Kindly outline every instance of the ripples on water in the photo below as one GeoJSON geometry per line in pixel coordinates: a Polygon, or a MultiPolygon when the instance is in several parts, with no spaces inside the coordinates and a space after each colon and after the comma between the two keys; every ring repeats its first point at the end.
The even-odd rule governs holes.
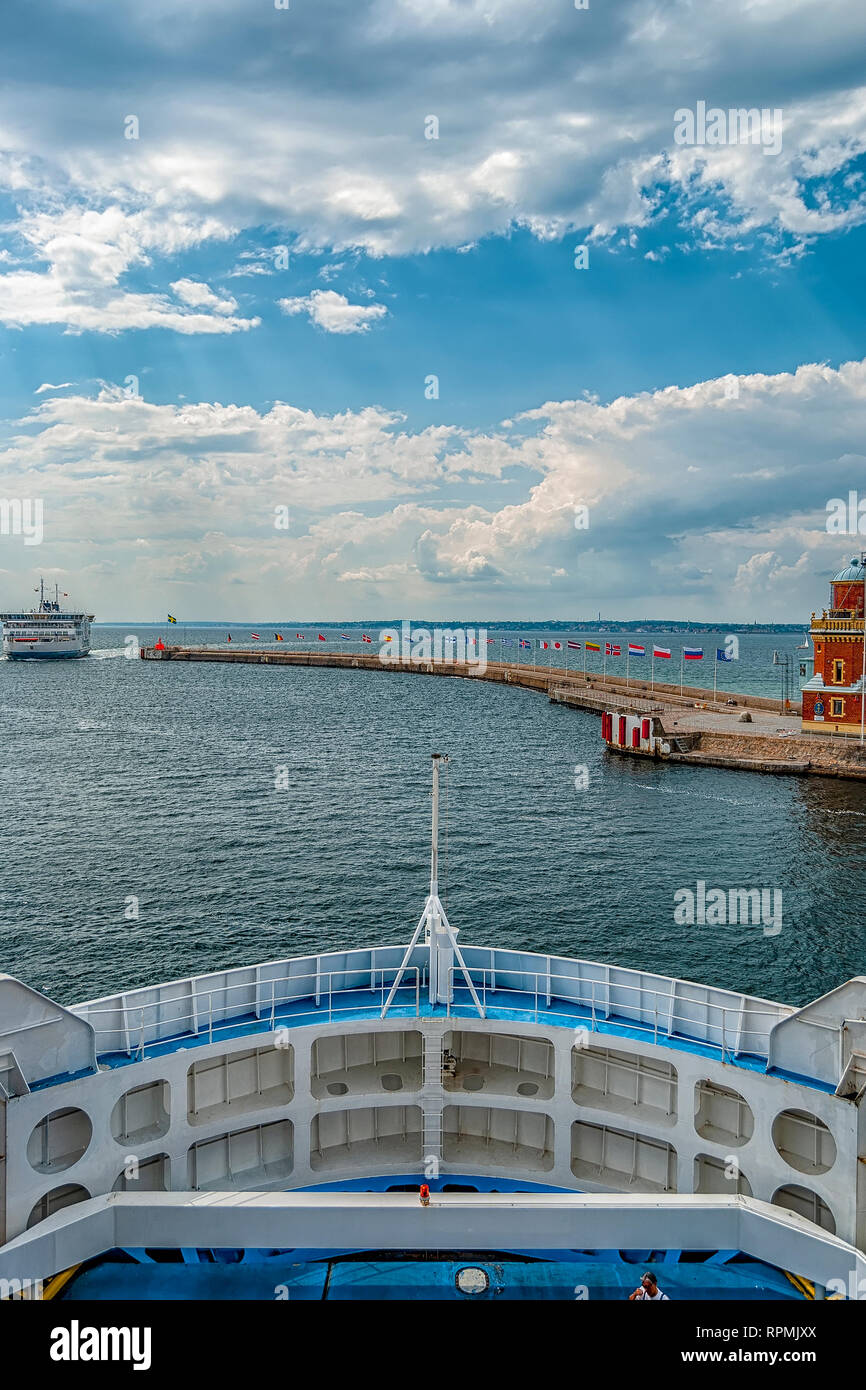
{"type": "MultiPolygon", "coordinates": [[[[449,914],[465,941],[552,952],[647,968],[801,1004],[866,968],[866,790],[853,783],[655,765],[604,755],[596,716],[552,706],[543,697],[518,689],[409,675],[278,668],[152,664],[99,658],[68,664],[3,662],[0,669],[4,827],[0,911],[0,967],[65,1002],[210,969],[347,946],[407,941],[423,906],[428,870],[430,751],[448,751],[453,759],[447,778],[450,832],[442,853],[449,914]],[[686,927],[673,923],[673,892],[700,879],[710,887],[774,887],[783,890],[783,931],[773,939],[754,926],[686,927]],[[574,790],[575,765],[589,767],[589,790],[574,790]],[[124,920],[125,900],[139,897],[139,920],[124,920]],[[287,790],[274,789],[276,766],[287,768],[287,790]]],[[[99,647],[122,643],[123,634],[97,632],[99,647]]]]}

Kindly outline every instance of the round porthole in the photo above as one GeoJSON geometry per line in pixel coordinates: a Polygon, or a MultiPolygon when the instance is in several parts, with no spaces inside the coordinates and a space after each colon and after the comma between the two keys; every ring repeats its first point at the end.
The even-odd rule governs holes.
{"type": "Polygon", "coordinates": [[[484,1268],[468,1266],[460,1269],[455,1276],[456,1287],[460,1293],[469,1296],[474,1296],[486,1292],[489,1287],[489,1278],[484,1268]]]}
{"type": "Polygon", "coordinates": [[[479,1091],[483,1088],[484,1082],[483,1077],[476,1075],[469,1075],[464,1078],[463,1083],[463,1089],[469,1092],[475,1092],[479,1091]]]}
{"type": "Polygon", "coordinates": [[[517,1093],[522,1096],[527,1097],[535,1096],[539,1089],[538,1084],[530,1082],[519,1083],[517,1089],[517,1093]]]}
{"type": "Polygon", "coordinates": [[[383,1089],[390,1092],[395,1092],[403,1089],[403,1082],[402,1077],[398,1074],[388,1073],[381,1076],[381,1084],[383,1089]]]}
{"type": "Polygon", "coordinates": [[[341,1082],[334,1082],[327,1085],[327,1090],[330,1095],[335,1096],[341,1096],[346,1094],[348,1090],[348,1084],[341,1082]]]}
{"type": "Polygon", "coordinates": [[[69,1168],[83,1156],[89,1146],[92,1134],[92,1126],[88,1115],[80,1109],[67,1108],[53,1111],[44,1117],[34,1128],[28,1141],[27,1152],[28,1161],[34,1170],[43,1173],[55,1173],[69,1168]]]}

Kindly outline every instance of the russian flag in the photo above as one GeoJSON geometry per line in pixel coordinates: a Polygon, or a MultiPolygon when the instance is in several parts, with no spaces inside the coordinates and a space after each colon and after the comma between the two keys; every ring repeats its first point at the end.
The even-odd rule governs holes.
{"type": "Polygon", "coordinates": [[[341,640],[351,640],[351,639],[348,634],[342,633],[340,635],[341,640]]]}
{"type": "Polygon", "coordinates": [[[629,643],[628,646],[628,655],[646,655],[646,650],[645,646],[637,644],[629,643]]]}
{"type": "Polygon", "coordinates": [[[653,657],[658,658],[671,659],[671,650],[669,649],[661,648],[654,645],[653,648],[653,657]]]}
{"type": "Polygon", "coordinates": [[[686,660],[696,660],[703,659],[703,649],[692,647],[683,647],[683,658],[686,660]]]}

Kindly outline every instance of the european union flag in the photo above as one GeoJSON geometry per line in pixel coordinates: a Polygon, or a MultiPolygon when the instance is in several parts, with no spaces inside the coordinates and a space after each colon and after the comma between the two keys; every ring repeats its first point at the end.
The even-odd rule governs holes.
{"type": "Polygon", "coordinates": [[[717,655],[716,657],[717,661],[732,661],[733,657],[729,655],[722,649],[717,649],[717,655]]]}

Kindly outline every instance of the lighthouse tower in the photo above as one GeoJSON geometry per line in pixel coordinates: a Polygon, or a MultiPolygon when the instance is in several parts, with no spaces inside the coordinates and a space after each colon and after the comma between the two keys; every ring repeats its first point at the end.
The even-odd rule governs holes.
{"type": "Polygon", "coordinates": [[[860,735],[863,729],[864,675],[866,664],[864,648],[864,588],[866,584],[866,550],[831,580],[831,606],[820,614],[812,613],[810,634],[814,648],[814,675],[803,688],[803,729],[818,732],[860,735]]]}

